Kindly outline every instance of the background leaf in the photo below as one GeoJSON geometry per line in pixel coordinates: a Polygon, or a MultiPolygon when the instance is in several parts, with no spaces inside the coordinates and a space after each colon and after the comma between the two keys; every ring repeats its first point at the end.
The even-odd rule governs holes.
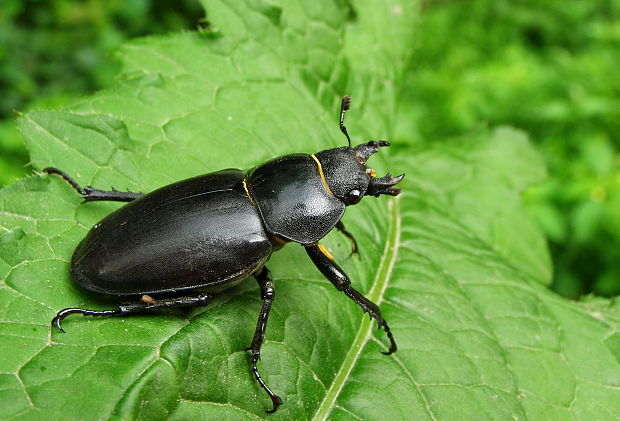
{"type": "MultiPolygon", "coordinates": [[[[593,300],[580,304],[559,298],[545,288],[551,270],[542,237],[520,207],[519,192],[545,174],[540,160],[519,132],[503,128],[439,146],[417,147],[402,141],[388,160],[385,151],[371,163],[380,172],[405,172],[404,194],[396,200],[368,200],[348,210],[344,221],[361,244],[361,257],[348,259],[350,243],[340,234],[332,232],[324,242],[360,290],[379,303],[401,347],[393,357],[380,355],[387,341],[353,303],[334,289],[310,263],[301,247],[290,245],[273,256],[269,264],[276,281],[277,294],[260,365],[266,380],[286,402],[270,419],[571,419],[614,419],[620,411],[620,316],[617,300],[593,300]]],[[[355,143],[370,138],[390,138],[403,68],[411,58],[413,6],[397,3],[355,2],[351,9],[328,2],[265,3],[251,0],[243,2],[205,2],[210,30],[136,40],[119,50],[124,69],[116,86],[56,111],[29,112],[19,121],[36,169],[56,165],[76,177],[81,184],[146,191],[179,179],[226,167],[248,168],[278,154],[315,151],[344,144],[336,126],[339,96],[351,92],[355,98],[347,124],[355,143]]],[[[109,308],[111,304],[75,289],[68,275],[70,254],[87,230],[119,204],[82,203],[71,188],[56,177],[34,175],[0,191],[0,266],[2,314],[0,388],[0,417],[8,419],[253,419],[265,417],[268,400],[250,376],[246,346],[250,343],[260,303],[256,284],[250,280],[220,295],[208,308],[149,316],[108,319],[70,318],[66,323],[67,335],[50,329],[49,320],[63,307],[109,308]]]]}

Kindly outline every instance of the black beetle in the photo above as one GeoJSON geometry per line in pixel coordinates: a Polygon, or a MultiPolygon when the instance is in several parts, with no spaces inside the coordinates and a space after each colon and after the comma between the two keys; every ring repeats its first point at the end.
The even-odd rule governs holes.
{"type": "Polygon", "coordinates": [[[211,295],[233,286],[253,275],[259,283],[263,303],[250,349],[252,373],[273,402],[273,413],[282,403],[282,399],[271,391],[260,376],[257,367],[269,313],[275,294],[273,284],[265,265],[272,253],[288,242],[301,243],[318,269],[341,291],[353,300],[385,330],[391,343],[387,355],[397,350],[394,338],[378,307],[352,287],[347,276],[319,242],[334,226],[351,240],[354,253],[358,245],[340,220],[347,205],[357,204],[363,196],[398,195],[401,189],[394,187],[405,176],[375,178],[375,172],[365,165],[368,157],[390,143],[383,141],[373,141],[353,147],[343,121],[351,97],[345,96],[341,102],[340,127],[350,145],[313,154],[294,154],[278,157],[246,172],[236,169],[227,169],[195,177],[166,186],[148,194],[98,190],[89,186],[82,188],[64,172],[55,168],[45,168],[44,173],[61,175],[87,201],[110,201],[131,202],[104,218],[91,229],[74,251],[71,263],[72,278],[81,288],[128,301],[114,310],[96,311],[78,308],[63,308],[51,322],[62,331],[61,322],[66,316],[76,313],[91,316],[116,316],[165,308],[204,306],[210,301],[211,295]]]}

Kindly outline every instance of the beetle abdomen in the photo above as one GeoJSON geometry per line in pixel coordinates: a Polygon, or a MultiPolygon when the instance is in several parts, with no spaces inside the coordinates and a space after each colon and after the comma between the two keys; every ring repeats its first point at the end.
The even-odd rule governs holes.
{"type": "Polygon", "coordinates": [[[133,201],[109,215],[92,228],[75,250],[72,260],[72,273],[75,281],[85,289],[111,295],[127,295],[168,292],[200,288],[224,288],[227,284],[248,276],[264,265],[272,251],[272,245],[264,230],[259,213],[247,195],[242,183],[246,174],[239,170],[224,170],[187,180],[164,187],[133,201]]]}

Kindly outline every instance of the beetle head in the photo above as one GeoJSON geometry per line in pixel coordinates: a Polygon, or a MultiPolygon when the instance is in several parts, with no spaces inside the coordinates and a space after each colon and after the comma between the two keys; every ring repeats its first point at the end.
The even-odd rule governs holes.
{"type": "Polygon", "coordinates": [[[326,183],[333,195],[347,205],[352,205],[358,203],[364,195],[377,197],[382,194],[394,196],[400,194],[400,189],[394,186],[403,179],[404,174],[394,178],[391,174],[376,179],[374,170],[366,166],[367,159],[381,147],[390,146],[388,141],[372,141],[353,147],[344,147],[326,150],[315,154],[321,164],[326,183]]]}

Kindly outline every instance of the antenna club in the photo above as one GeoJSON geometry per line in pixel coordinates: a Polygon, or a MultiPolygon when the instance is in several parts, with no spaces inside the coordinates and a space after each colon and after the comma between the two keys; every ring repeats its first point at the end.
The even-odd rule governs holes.
{"type": "Polygon", "coordinates": [[[343,111],[347,111],[350,107],[351,100],[351,96],[347,95],[345,95],[342,100],[342,109],[343,111]]]}
{"type": "Polygon", "coordinates": [[[348,146],[351,147],[351,140],[349,136],[346,128],[344,125],[344,117],[345,113],[350,107],[351,98],[349,95],[345,95],[342,99],[341,105],[340,116],[340,129],[342,132],[346,137],[348,141],[348,146]]]}

